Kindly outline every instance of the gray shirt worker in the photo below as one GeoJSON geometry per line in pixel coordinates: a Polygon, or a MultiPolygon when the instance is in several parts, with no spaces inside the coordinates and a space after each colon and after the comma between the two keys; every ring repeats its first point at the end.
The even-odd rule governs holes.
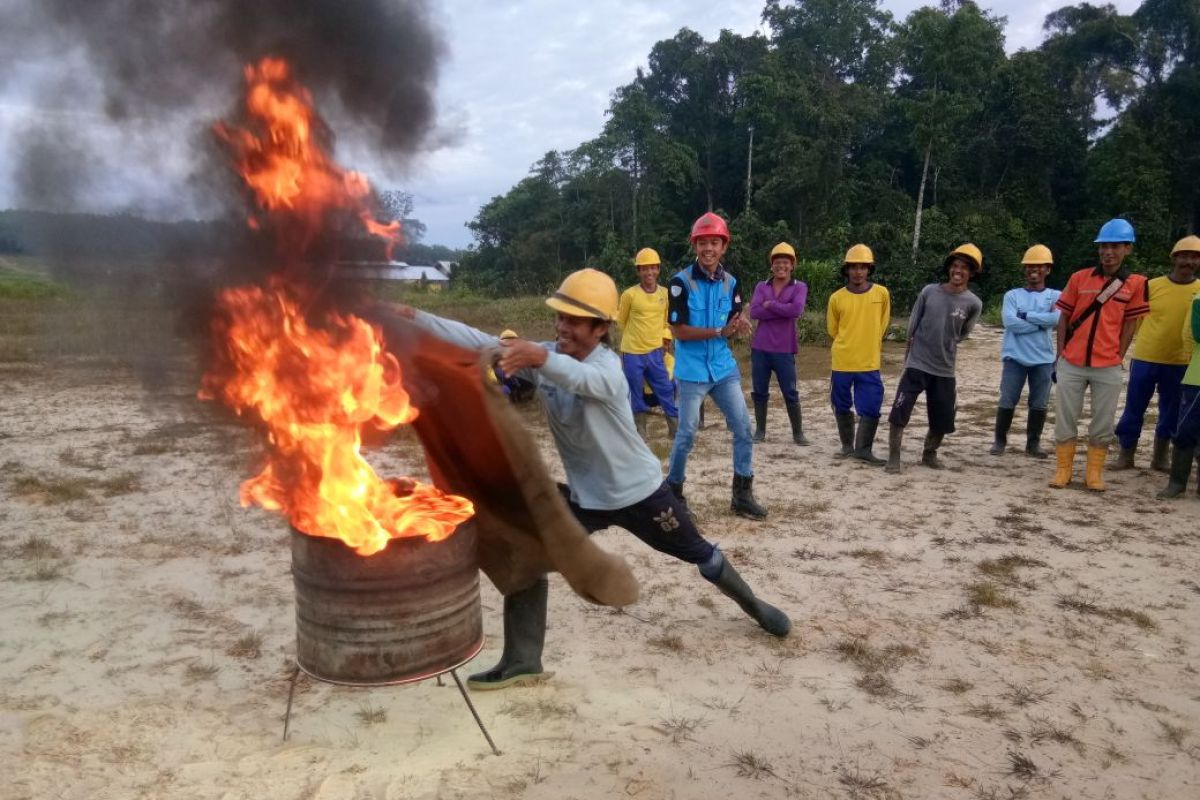
{"type": "MultiPolygon", "coordinates": [[[[543,342],[538,344],[548,351],[547,363],[537,369],[522,370],[517,374],[535,384],[565,472],[572,502],[586,510],[615,510],[634,505],[654,493],[663,483],[662,465],[636,432],[629,399],[629,387],[618,355],[605,345],[598,346],[582,361],[555,352],[555,342],[543,342]]],[[[466,348],[477,349],[501,346],[498,338],[461,323],[416,310],[413,322],[436,336],[466,348]]]]}
{"type": "Polygon", "coordinates": [[[957,345],[970,334],[982,311],[982,301],[968,289],[958,293],[949,292],[940,284],[929,284],[922,289],[912,309],[908,324],[908,335],[911,345],[905,366],[939,377],[954,377],[957,345]]]}

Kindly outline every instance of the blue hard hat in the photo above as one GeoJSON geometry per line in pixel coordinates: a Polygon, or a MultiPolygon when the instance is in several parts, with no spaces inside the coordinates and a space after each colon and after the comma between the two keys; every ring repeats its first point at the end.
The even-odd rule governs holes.
{"type": "Polygon", "coordinates": [[[1133,226],[1126,220],[1121,218],[1114,218],[1105,223],[1100,229],[1098,236],[1093,242],[1098,243],[1135,243],[1135,234],[1133,226]]]}

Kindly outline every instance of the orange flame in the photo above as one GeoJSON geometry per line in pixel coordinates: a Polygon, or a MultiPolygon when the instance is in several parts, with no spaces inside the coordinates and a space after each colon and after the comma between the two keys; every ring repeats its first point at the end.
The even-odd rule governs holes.
{"type": "MultiPolygon", "coordinates": [[[[381,331],[358,317],[330,312],[310,320],[303,310],[313,295],[307,286],[290,284],[278,273],[261,286],[227,289],[220,294],[213,329],[218,344],[215,361],[202,380],[201,398],[221,400],[240,415],[251,414],[267,429],[267,463],[259,474],[243,483],[239,496],[244,506],[253,504],[285,514],[295,528],[311,535],[339,538],[364,557],[383,550],[392,538],[422,535],[431,542],[446,538],[474,512],[470,502],[408,478],[382,480],[361,455],[362,431],[366,425],[386,432],[414,420],[418,414],[402,384],[399,362],[384,349],[381,331]]],[[[312,133],[320,124],[306,90],[291,83],[286,62],[265,58],[247,69],[247,114],[267,135],[218,123],[214,130],[232,151],[236,166],[266,217],[283,213],[301,222],[310,241],[333,208],[356,212],[370,232],[397,242],[401,233],[398,221],[386,226],[373,220],[364,205],[371,188],[360,174],[342,171],[321,148],[312,133]]]]}

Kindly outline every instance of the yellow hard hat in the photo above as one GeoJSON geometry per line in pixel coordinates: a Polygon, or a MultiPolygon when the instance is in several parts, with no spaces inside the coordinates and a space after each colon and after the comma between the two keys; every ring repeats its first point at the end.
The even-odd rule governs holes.
{"type": "Polygon", "coordinates": [[[499,334],[499,339],[504,340],[511,339],[515,339],[519,338],[518,334],[511,329],[506,329],[499,334]]]}
{"type": "Polygon", "coordinates": [[[974,265],[973,274],[981,272],[983,267],[983,257],[979,248],[971,243],[964,243],[952,251],[947,257],[944,262],[944,266],[948,267],[952,259],[958,256],[963,256],[970,260],[974,265]]]}
{"type": "Polygon", "coordinates": [[[1174,246],[1171,252],[1172,256],[1180,252],[1200,252],[1200,236],[1190,235],[1179,240],[1174,246]]]}
{"type": "Polygon", "coordinates": [[[771,250],[768,261],[771,262],[778,256],[785,256],[791,258],[794,265],[797,259],[795,249],[787,242],[780,242],[771,250]]]}
{"type": "Polygon", "coordinates": [[[1053,257],[1049,248],[1041,244],[1035,244],[1027,249],[1022,259],[1022,265],[1032,265],[1053,264],[1053,257]]]}
{"type": "Polygon", "coordinates": [[[661,264],[661,260],[658,253],[653,248],[643,248],[636,253],[634,262],[636,267],[661,264]]]}
{"type": "Polygon", "coordinates": [[[866,245],[860,243],[850,247],[845,256],[843,263],[848,264],[852,263],[873,264],[875,260],[872,250],[866,245]]]}
{"type": "Polygon", "coordinates": [[[616,315],[618,307],[618,291],[613,279],[604,273],[592,268],[586,268],[572,273],[565,278],[558,289],[545,301],[548,306],[566,315],[592,317],[610,322],[616,315]]]}

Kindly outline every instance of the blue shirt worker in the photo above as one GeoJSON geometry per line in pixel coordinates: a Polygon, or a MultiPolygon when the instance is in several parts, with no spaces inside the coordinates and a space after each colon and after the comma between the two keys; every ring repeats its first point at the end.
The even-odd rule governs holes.
{"type": "Polygon", "coordinates": [[[750,323],[742,316],[743,300],[738,280],[724,268],[722,260],[730,241],[728,227],[720,216],[710,212],[697,219],[692,228],[690,239],[696,255],[696,261],[674,276],[669,285],[670,296],[668,318],[675,341],[676,362],[675,375],[679,388],[679,425],[670,456],[668,482],[678,497],[682,498],[688,456],[694,444],[701,406],[705,397],[710,395],[724,416],[733,436],[733,474],[731,509],[740,516],[756,520],[765,519],[768,511],[755,500],[752,490],[752,433],[738,365],[727,340],[733,336],[750,334],[750,323]]]}
{"type": "MultiPolygon", "coordinates": [[[[466,325],[402,306],[394,306],[396,312],[433,334],[463,347],[483,349],[500,348],[499,366],[509,375],[520,375],[534,382],[568,482],[560,487],[572,513],[589,533],[614,526],[626,529],[654,549],[698,567],[700,574],[733,600],[769,634],[784,637],[792,626],[785,613],[756,597],[716,545],[703,538],[684,506],[663,480],[660,462],[637,432],[629,402],[629,388],[618,356],[609,345],[609,332],[618,308],[617,288],[610,277],[592,268],[571,273],[546,302],[556,313],[556,341],[537,343],[519,339],[505,342],[466,325]]],[[[528,588],[504,597],[504,645],[501,659],[493,668],[469,677],[472,689],[498,689],[517,684],[539,683],[549,677],[542,665],[549,583],[543,578],[528,588]]]]}
{"type": "Polygon", "coordinates": [[[1002,456],[1007,446],[1007,437],[1025,382],[1029,383],[1026,455],[1045,460],[1049,454],[1041,448],[1040,442],[1046,419],[1054,366],[1056,345],[1053,332],[1059,323],[1061,313],[1054,306],[1062,292],[1047,288],[1045,281],[1052,268],[1053,256],[1049,248],[1036,243],[1026,251],[1022,260],[1026,282],[1025,287],[1009,290],[1004,296],[1002,310],[1004,333],[1002,348],[1002,369],[999,401],[996,415],[994,441],[989,453],[1002,456]]]}

